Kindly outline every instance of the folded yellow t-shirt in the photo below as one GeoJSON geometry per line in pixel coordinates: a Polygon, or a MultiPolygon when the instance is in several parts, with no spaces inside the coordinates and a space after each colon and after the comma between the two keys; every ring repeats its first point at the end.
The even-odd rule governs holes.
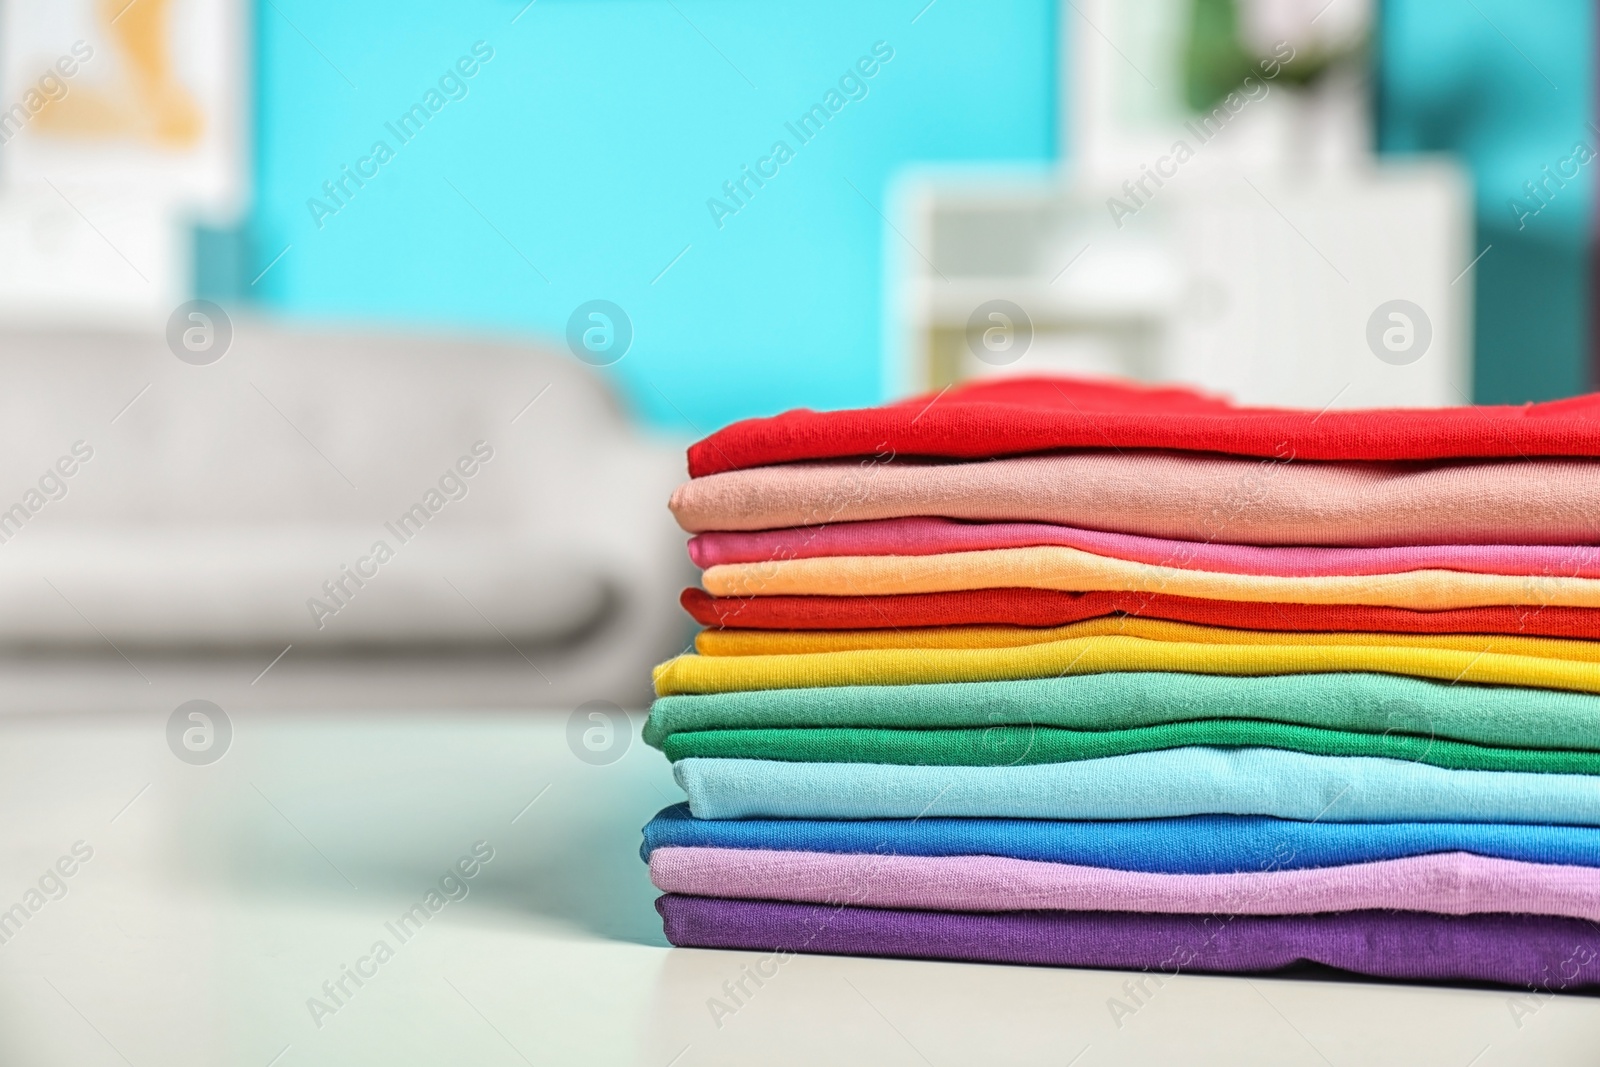
{"type": "Polygon", "coordinates": [[[1123,671],[1161,671],[1241,675],[1263,675],[1368,671],[1454,682],[1512,685],[1600,693],[1600,663],[1481,650],[1336,643],[1319,644],[1265,643],[1218,644],[1118,636],[1072,638],[1028,646],[969,649],[879,649],[783,655],[711,656],[683,655],[656,667],[654,678],[657,695],[856,685],[882,685],[1023,679],[1123,671]]]}
{"type": "Polygon", "coordinates": [[[1111,558],[1068,547],[1043,546],[914,556],[836,556],[718,565],[705,570],[701,582],[712,595],[738,597],[773,595],[877,595],[1004,588],[1155,593],[1232,601],[1389,606],[1425,610],[1507,605],[1600,607],[1600,579],[1553,576],[1513,576],[1444,570],[1421,570],[1387,574],[1300,577],[1238,574],[1184,569],[1111,558]]]}
{"type": "Polygon", "coordinates": [[[1320,646],[1375,646],[1457,650],[1600,663],[1600,641],[1505,635],[1261,631],[1226,628],[1131,616],[1109,616],[1051,628],[1036,628],[987,625],[893,629],[816,631],[704,630],[696,636],[696,651],[709,656],[788,655],[880,649],[991,649],[1029,646],[1078,638],[1121,636],[1168,642],[1227,645],[1320,646]]]}

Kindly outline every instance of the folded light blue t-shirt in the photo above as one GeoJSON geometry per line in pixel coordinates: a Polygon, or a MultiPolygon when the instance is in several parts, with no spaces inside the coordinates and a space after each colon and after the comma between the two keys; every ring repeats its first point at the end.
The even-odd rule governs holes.
{"type": "Polygon", "coordinates": [[[1382,758],[1321,756],[1276,749],[1187,747],[1067,763],[1004,767],[944,767],[851,763],[806,763],[740,759],[688,758],[673,765],[694,816],[705,818],[777,817],[839,819],[943,816],[1058,819],[1140,819],[1199,814],[1266,815],[1289,819],[1340,822],[1487,822],[1600,826],[1600,776],[1457,770],[1382,758]]]}
{"type": "Polygon", "coordinates": [[[1260,816],[1210,815],[1127,821],[1082,821],[925,817],[920,819],[829,820],[791,819],[696,819],[684,803],[664,809],[644,827],[641,855],[646,861],[657,847],[679,846],[918,856],[984,855],[1159,873],[1203,874],[1327,867],[1454,851],[1524,862],[1600,867],[1600,828],[1482,823],[1344,823],[1293,821],[1260,816]]]}

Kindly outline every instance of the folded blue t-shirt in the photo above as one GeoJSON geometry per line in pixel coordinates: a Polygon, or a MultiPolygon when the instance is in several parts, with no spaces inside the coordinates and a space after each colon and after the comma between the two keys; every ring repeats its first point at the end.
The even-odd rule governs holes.
{"type": "Polygon", "coordinates": [[[1011,766],[925,766],[691,757],[674,763],[674,775],[696,816],[707,818],[763,817],[849,819],[902,818],[937,815],[960,817],[1092,820],[1144,819],[1219,813],[1329,822],[1468,822],[1600,826],[1600,776],[1451,769],[1386,758],[1325,756],[1268,748],[1219,748],[1195,746],[1054,764],[1011,766]]]}
{"type": "Polygon", "coordinates": [[[696,819],[685,803],[663,809],[644,829],[641,856],[647,861],[655,847],[684,846],[932,856],[987,855],[1157,873],[1218,873],[1324,867],[1451,851],[1529,862],[1600,867],[1600,828],[1519,824],[1422,822],[1384,823],[1334,823],[1286,820],[1263,816],[1208,815],[1123,821],[1069,821],[1022,819],[926,817],[915,819],[824,820],[760,818],[696,819]]]}

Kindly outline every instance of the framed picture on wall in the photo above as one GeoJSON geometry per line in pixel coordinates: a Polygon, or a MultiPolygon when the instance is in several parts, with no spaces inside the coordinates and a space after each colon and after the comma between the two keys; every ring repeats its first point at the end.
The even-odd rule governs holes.
{"type": "Polygon", "coordinates": [[[245,203],[248,169],[246,100],[249,54],[243,0],[0,0],[0,181],[15,187],[48,181],[62,187],[105,187],[154,199],[222,225],[237,216],[245,203]]]}

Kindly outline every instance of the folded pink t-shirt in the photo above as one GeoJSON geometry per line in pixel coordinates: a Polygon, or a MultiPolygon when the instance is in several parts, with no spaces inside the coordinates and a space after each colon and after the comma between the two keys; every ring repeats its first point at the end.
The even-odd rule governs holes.
{"type": "Polygon", "coordinates": [[[1533,460],[1415,464],[1277,462],[1163,452],[1084,452],[965,463],[803,463],[735,471],[694,479],[675,490],[669,504],[681,527],[691,532],[761,530],[902,517],[936,517],[994,522],[1043,522],[1159,538],[1258,545],[1582,545],[1600,542],[1600,462],[1585,460],[1533,460]]]}
{"type": "Polygon", "coordinates": [[[915,517],[747,532],[709,531],[689,540],[690,557],[701,569],[726,564],[837,556],[920,555],[1039,546],[1071,547],[1107,557],[1157,566],[1228,573],[1293,577],[1374,575],[1433,569],[1517,576],[1600,577],[1600,546],[1494,545],[1405,546],[1385,548],[1274,547],[1172,540],[1042,523],[966,522],[940,518],[915,517]]]}

